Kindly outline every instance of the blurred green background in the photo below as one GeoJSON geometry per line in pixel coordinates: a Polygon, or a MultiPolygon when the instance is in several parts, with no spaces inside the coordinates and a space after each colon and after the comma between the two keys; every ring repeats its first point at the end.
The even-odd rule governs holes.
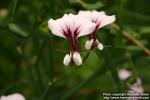
{"type": "MultiPolygon", "coordinates": [[[[1,0],[0,3],[0,96],[18,92],[24,95],[27,100],[102,100],[102,92],[126,92],[127,88],[124,82],[120,81],[117,74],[117,70],[124,68],[131,70],[134,74],[128,81],[133,81],[136,77],[140,77],[143,83],[144,91],[146,92],[150,92],[150,49],[149,51],[150,43],[150,0],[1,0]],[[82,66],[77,66],[71,65],[66,67],[62,64],[63,58],[68,52],[63,52],[69,50],[70,46],[66,40],[53,35],[48,31],[47,22],[50,18],[59,18],[66,13],[72,13],[76,14],[79,10],[92,10],[105,11],[109,15],[116,15],[116,21],[114,24],[104,27],[97,32],[97,36],[104,45],[111,47],[106,47],[103,51],[95,50],[92,51],[82,66]]],[[[80,37],[78,43],[82,51],[84,48],[84,44],[88,37],[80,37]]],[[[83,58],[86,56],[87,52],[80,52],[83,58]]]]}

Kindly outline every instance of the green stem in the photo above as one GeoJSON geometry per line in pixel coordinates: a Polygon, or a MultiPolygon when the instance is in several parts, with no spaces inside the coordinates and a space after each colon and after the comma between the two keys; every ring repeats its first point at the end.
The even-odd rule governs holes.
{"type": "Polygon", "coordinates": [[[13,5],[11,17],[11,21],[13,21],[14,16],[16,9],[16,5],[17,7],[18,0],[13,0],[13,5]]]}
{"type": "Polygon", "coordinates": [[[49,70],[50,80],[53,84],[53,69],[54,65],[53,60],[53,51],[52,44],[53,46],[52,41],[52,37],[50,41],[51,44],[48,44],[49,56],[49,62],[50,60],[49,65],[49,70]]]}
{"type": "Polygon", "coordinates": [[[103,55],[106,63],[107,63],[109,68],[114,81],[117,87],[118,91],[118,92],[122,92],[122,85],[118,76],[118,74],[114,64],[112,60],[113,59],[110,54],[107,50],[106,48],[104,51],[103,49],[103,55]]]}
{"type": "Polygon", "coordinates": [[[90,53],[89,51],[83,59],[83,64],[85,62],[90,54],[90,53]]]}
{"type": "Polygon", "coordinates": [[[92,80],[96,78],[94,77],[97,77],[97,75],[101,76],[102,75],[109,69],[105,66],[104,65],[103,63],[101,68],[100,66],[90,77],[85,80],[81,82],[79,83],[81,84],[77,84],[73,86],[69,89],[67,93],[63,94],[63,97],[62,95],[61,100],[66,100],[80,89],[88,83],[90,82],[90,84],[92,80]]]}
{"type": "Polygon", "coordinates": [[[37,58],[33,66],[34,66],[36,74],[37,74],[38,78],[38,83],[42,90],[43,86],[43,83],[40,71],[40,67],[39,67],[38,63],[41,57],[43,51],[45,47],[47,40],[48,39],[45,39],[42,44],[40,48],[38,55],[37,53],[37,58]]]}
{"type": "Polygon", "coordinates": [[[136,77],[138,77],[137,72],[135,68],[134,64],[130,55],[128,51],[127,52],[127,56],[130,64],[133,72],[136,77]]]}

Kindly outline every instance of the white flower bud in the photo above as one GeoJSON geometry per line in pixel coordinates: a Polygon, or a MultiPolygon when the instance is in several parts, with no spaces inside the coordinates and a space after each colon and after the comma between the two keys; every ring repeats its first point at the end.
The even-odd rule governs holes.
{"type": "Polygon", "coordinates": [[[65,66],[68,66],[71,61],[71,54],[67,54],[64,58],[63,63],[65,66]]]}
{"type": "Polygon", "coordinates": [[[79,66],[80,65],[82,64],[82,60],[80,54],[78,52],[74,52],[73,55],[73,60],[75,64],[79,66]]]}
{"type": "Polygon", "coordinates": [[[120,69],[122,70],[119,70],[118,74],[120,79],[123,80],[125,80],[133,74],[131,72],[124,69],[120,69]]]}
{"type": "Polygon", "coordinates": [[[103,45],[100,43],[99,42],[97,46],[99,50],[103,50],[103,45]]]}
{"type": "Polygon", "coordinates": [[[87,40],[85,44],[85,48],[88,50],[90,50],[92,46],[94,39],[90,39],[92,40],[87,40]]]}
{"type": "Polygon", "coordinates": [[[96,40],[96,44],[100,43],[99,42],[97,38],[96,40]]]}
{"type": "Polygon", "coordinates": [[[5,96],[0,97],[0,100],[25,100],[25,99],[21,94],[17,93],[11,95],[5,96]]]}
{"type": "Polygon", "coordinates": [[[103,46],[100,42],[96,39],[97,48],[100,50],[103,50],[104,47],[103,46]]]}

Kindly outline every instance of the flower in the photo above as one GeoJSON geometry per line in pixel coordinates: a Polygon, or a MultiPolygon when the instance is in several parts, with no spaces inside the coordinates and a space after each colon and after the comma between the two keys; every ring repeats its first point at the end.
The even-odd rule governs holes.
{"type": "Polygon", "coordinates": [[[130,94],[128,98],[128,100],[139,100],[139,99],[135,97],[141,97],[141,93],[145,92],[144,91],[141,80],[140,78],[137,78],[136,83],[135,83],[131,85],[129,85],[128,95],[129,94],[130,94]]]}
{"type": "Polygon", "coordinates": [[[136,83],[134,83],[134,84],[129,86],[129,90],[128,93],[133,93],[134,94],[139,93],[143,93],[144,91],[140,77],[139,79],[138,77],[136,83]]]}
{"type": "Polygon", "coordinates": [[[119,70],[118,75],[121,80],[125,80],[133,74],[129,71],[124,69],[120,69],[122,70],[119,70]]]}
{"type": "Polygon", "coordinates": [[[24,96],[18,93],[16,93],[6,96],[4,96],[0,97],[0,100],[25,100],[24,96]]]}
{"type": "Polygon", "coordinates": [[[80,17],[72,14],[66,14],[61,18],[56,20],[50,19],[48,22],[48,26],[49,28],[52,32],[52,34],[65,38],[70,42],[73,49],[73,50],[77,50],[76,41],[77,38],[82,36],[87,35],[94,31],[94,30],[96,26],[96,24],[92,23],[92,22],[85,18],[80,17]]]}
{"type": "Polygon", "coordinates": [[[72,52],[68,54],[65,56],[63,61],[64,65],[69,65],[69,64],[72,60],[76,65],[80,65],[82,64],[82,60],[78,51],[77,43],[76,42],[78,37],[79,37],[90,34],[91,33],[95,30],[96,24],[85,18],[77,16],[78,15],[69,14],[65,14],[63,17],[56,20],[50,19],[48,22],[48,26],[52,33],[53,34],[57,36],[62,37],[66,39],[70,42],[72,48],[72,52]]]}
{"type": "Polygon", "coordinates": [[[98,29],[109,24],[113,23],[115,20],[115,15],[110,16],[106,15],[107,14],[103,11],[99,12],[94,10],[92,11],[79,11],[79,13],[78,13],[80,17],[88,18],[88,19],[94,23],[96,23],[97,27],[95,28],[98,29]]]}
{"type": "Polygon", "coordinates": [[[104,26],[105,26],[114,22],[115,20],[115,16],[114,15],[110,16],[106,15],[104,11],[99,12],[94,10],[92,11],[79,11],[78,15],[81,17],[89,19],[90,21],[96,24],[95,30],[92,32],[91,33],[89,36],[89,40],[88,39],[85,45],[86,49],[88,49],[89,51],[89,48],[86,47],[92,47],[90,49],[92,49],[96,46],[101,50],[103,49],[103,45],[101,43],[99,46],[97,46],[100,43],[98,42],[98,44],[97,44],[96,40],[98,41],[97,39],[96,38],[96,31],[104,26]],[[93,41],[93,43],[88,43],[90,42],[88,41],[93,41]],[[95,41],[92,40],[93,38],[94,40],[95,41]]]}

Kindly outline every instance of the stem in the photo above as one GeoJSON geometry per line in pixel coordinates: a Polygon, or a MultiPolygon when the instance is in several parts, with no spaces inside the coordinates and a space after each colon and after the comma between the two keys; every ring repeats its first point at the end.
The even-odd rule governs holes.
{"type": "Polygon", "coordinates": [[[130,64],[133,72],[136,77],[138,77],[137,72],[135,68],[135,66],[130,55],[128,51],[127,52],[127,56],[130,64]]]}
{"type": "Polygon", "coordinates": [[[39,52],[37,56],[37,59],[33,66],[34,66],[36,73],[38,77],[38,81],[39,85],[41,88],[42,90],[43,86],[43,83],[40,71],[40,66],[39,68],[38,63],[41,57],[41,55],[43,51],[46,44],[47,40],[44,40],[40,48],[39,52]]]}
{"type": "Polygon", "coordinates": [[[117,87],[119,93],[120,92],[122,91],[122,85],[118,76],[117,69],[116,71],[115,65],[112,60],[114,58],[112,58],[110,53],[109,53],[107,49],[106,48],[103,52],[105,60],[108,65],[108,66],[110,69],[110,71],[112,75],[114,81],[117,87]]]}
{"type": "Polygon", "coordinates": [[[83,59],[83,63],[84,63],[90,54],[90,53],[89,51],[83,59]]]}
{"type": "Polygon", "coordinates": [[[13,5],[11,17],[11,21],[13,21],[14,16],[16,9],[16,5],[17,7],[18,0],[13,0],[14,5],[13,3],[13,5]]]}
{"type": "Polygon", "coordinates": [[[150,56],[150,50],[147,48],[138,40],[127,32],[125,31],[122,32],[124,37],[128,39],[136,45],[144,50],[145,54],[148,54],[146,55],[150,56]]]}
{"type": "Polygon", "coordinates": [[[52,67],[54,67],[54,63],[52,62],[54,62],[53,55],[53,51],[52,44],[53,46],[52,37],[50,40],[51,45],[48,45],[49,49],[48,47],[49,52],[49,56],[50,64],[48,61],[49,65],[49,74],[50,80],[53,84],[53,77],[54,71],[53,73],[54,68],[52,67]]]}
{"type": "Polygon", "coordinates": [[[106,71],[107,73],[108,67],[105,66],[103,62],[102,67],[100,67],[89,77],[83,81],[80,82],[80,84],[78,83],[73,86],[67,91],[70,91],[65,93],[63,92],[62,98],[61,96],[61,100],[69,100],[67,99],[78,91],[88,83],[94,80],[95,78],[95,77],[103,75],[106,71]]]}

